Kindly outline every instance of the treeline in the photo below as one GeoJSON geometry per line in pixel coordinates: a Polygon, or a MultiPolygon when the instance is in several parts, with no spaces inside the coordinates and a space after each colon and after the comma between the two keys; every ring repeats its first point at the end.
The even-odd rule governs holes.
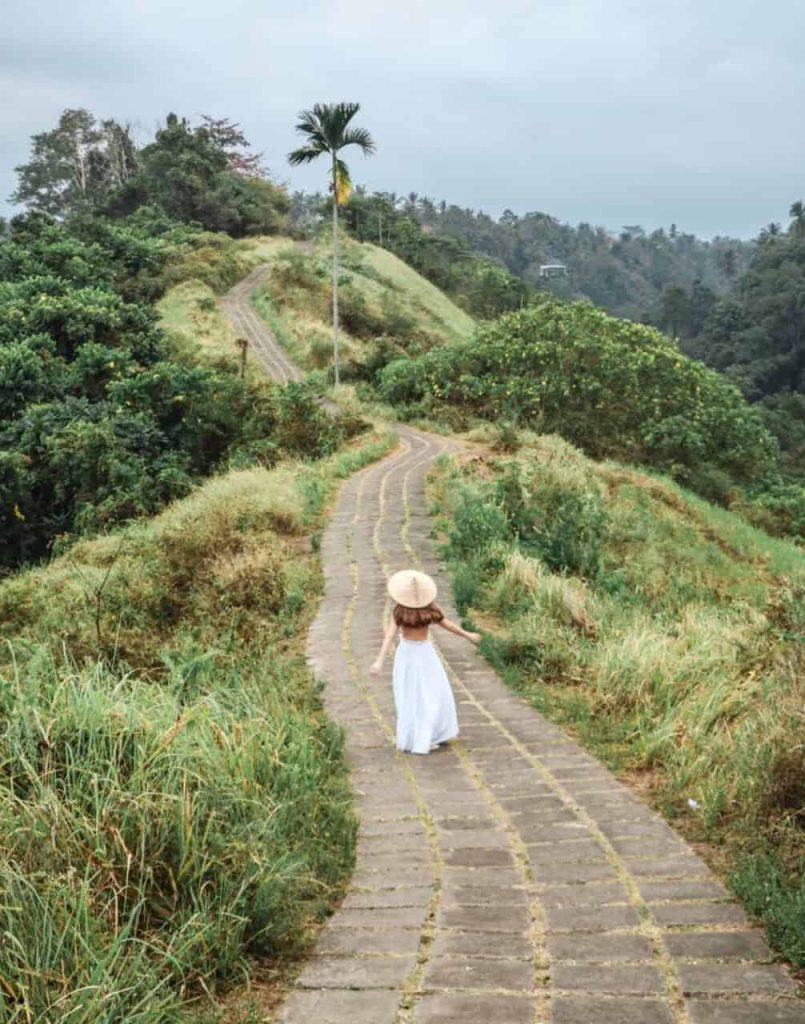
{"type": "MultiPolygon", "coordinates": [[[[474,316],[483,319],[491,319],[505,312],[522,307],[530,301],[534,290],[500,263],[477,252],[464,240],[434,234],[425,229],[412,210],[399,204],[394,193],[368,193],[360,186],[351,195],[342,209],[342,222],[353,238],[382,246],[401,258],[474,316]]],[[[298,193],[293,196],[288,223],[295,234],[314,234],[328,214],[327,201],[321,195],[298,193]]]]}
{"type": "Polygon", "coordinates": [[[30,161],[17,167],[18,187],[10,200],[59,219],[87,212],[118,218],[127,216],[144,206],[156,206],[173,219],[236,237],[277,232],[283,228],[289,204],[287,193],[270,179],[259,154],[253,153],[239,126],[229,120],[204,116],[195,127],[172,112],[147,146],[136,145],[130,127],[111,119],[99,120],[87,109],[65,110],[54,129],[33,136],[30,161]]]}
{"type": "Polygon", "coordinates": [[[774,223],[760,233],[750,267],[736,279],[730,293],[719,297],[699,284],[690,289],[669,288],[664,297],[660,326],[676,337],[682,350],[728,375],[750,400],[760,402],[768,425],[780,439],[785,467],[790,474],[805,479],[805,207],[801,201],[791,206],[791,223],[786,231],[774,223]]]}
{"type": "Polygon", "coordinates": [[[482,255],[536,291],[547,291],[567,299],[586,298],[616,316],[658,325],[664,290],[675,285],[690,290],[696,282],[720,295],[728,290],[732,281],[749,267],[754,245],[730,238],[717,238],[709,243],[677,229],[676,224],[647,233],[640,225],[627,225],[618,234],[583,222],[574,228],[543,212],[533,212],[520,216],[507,209],[500,218],[415,194],[399,197],[394,192],[371,195],[356,195],[353,202],[355,231],[361,239],[397,247],[400,219],[420,225],[429,242],[416,242],[413,248],[443,248],[446,253],[460,254],[466,259],[482,255]],[[565,271],[561,276],[544,278],[540,268],[551,263],[563,264],[565,271]]]}
{"type": "MultiPolygon", "coordinates": [[[[767,426],[780,442],[783,472],[798,480],[805,476],[805,206],[794,202],[788,231],[772,223],[751,243],[719,237],[708,243],[672,228],[647,234],[639,225],[627,226],[617,237],[584,223],[573,229],[540,212],[519,217],[508,210],[500,219],[412,195],[401,199],[392,193],[369,194],[359,189],[350,199],[343,216],[354,237],[388,247],[480,319],[489,319],[539,302],[547,293],[563,299],[586,299],[620,317],[653,325],[671,336],[685,353],[726,374],[751,402],[759,402],[767,426]],[[557,259],[567,268],[563,276],[540,278],[540,265],[557,259]]],[[[318,198],[296,196],[289,217],[296,227],[310,223],[318,198]]]]}

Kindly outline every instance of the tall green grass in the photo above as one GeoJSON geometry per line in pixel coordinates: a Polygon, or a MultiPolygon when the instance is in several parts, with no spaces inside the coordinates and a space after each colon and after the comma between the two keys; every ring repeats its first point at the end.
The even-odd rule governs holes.
{"type": "Polygon", "coordinates": [[[352,863],[356,827],[342,757],[342,735],[322,714],[317,683],[305,667],[301,645],[321,579],[311,543],[337,480],[387,451],[392,438],[374,434],[323,462],[238,471],[214,479],[155,519],[70,548],[47,567],[19,574],[0,585],[0,836],[0,896],[4,938],[0,945],[0,1020],[5,1024],[163,1024],[186,1019],[187,1001],[247,976],[249,956],[286,957],[306,946],[310,920],[325,913],[352,863]]]}
{"type": "Polygon", "coordinates": [[[726,511],[712,507],[665,479],[609,463],[595,463],[558,438],[527,438],[516,456],[491,454],[460,466],[443,465],[434,486],[458,601],[465,615],[485,630],[484,651],[509,682],[549,716],[565,724],[615,770],[645,779],[658,806],[693,838],[722,847],[746,904],[768,921],[786,920],[785,927],[769,927],[776,947],[800,963],[803,949],[791,937],[805,928],[801,884],[805,851],[803,682],[805,672],[805,558],[796,546],[772,539],[726,511]],[[763,899],[752,899],[751,890],[763,887],[763,899]],[[760,885],[764,871],[775,884],[760,885]]]}

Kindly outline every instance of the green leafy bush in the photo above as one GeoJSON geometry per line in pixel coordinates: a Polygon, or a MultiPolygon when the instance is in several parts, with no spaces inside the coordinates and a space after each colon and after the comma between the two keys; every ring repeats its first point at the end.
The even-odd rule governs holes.
{"type": "Polygon", "coordinates": [[[515,415],[521,424],[560,434],[596,457],[612,457],[659,467],[684,482],[693,483],[702,464],[723,471],[735,483],[771,474],[777,461],[777,446],[763,424],[760,411],[749,406],[736,388],[715,372],[684,356],[674,344],[654,329],[611,317],[587,304],[544,299],[539,305],[506,315],[480,329],[471,343],[439,348],[416,359],[396,360],[383,370],[380,389],[383,399],[395,405],[423,404],[435,410],[455,405],[492,422],[515,415]]]}
{"type": "Polygon", "coordinates": [[[172,275],[197,275],[219,290],[242,273],[232,241],[176,226],[154,211],[142,210],[127,222],[115,224],[80,218],[68,227],[37,215],[14,220],[10,237],[0,242],[0,568],[42,558],[57,537],[101,529],[126,519],[149,514],[188,491],[201,477],[229,464],[230,455],[242,466],[250,455],[262,465],[282,452],[313,458],[333,450],[349,430],[324,413],[311,395],[298,387],[285,395],[259,378],[240,379],[233,364],[175,360],[169,339],[159,328],[153,306],[141,297],[159,290],[172,275]]]}
{"type": "Polygon", "coordinates": [[[607,517],[601,490],[596,481],[550,464],[537,470],[532,464],[513,461],[504,466],[496,488],[498,498],[514,534],[526,549],[533,549],[550,569],[593,577],[597,574],[607,530],[607,517]]]}

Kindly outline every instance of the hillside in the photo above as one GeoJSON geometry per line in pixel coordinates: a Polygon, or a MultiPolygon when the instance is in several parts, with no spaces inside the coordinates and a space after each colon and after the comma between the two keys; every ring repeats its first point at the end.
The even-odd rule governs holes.
{"type": "MultiPolygon", "coordinates": [[[[436,346],[468,339],[474,331],[474,320],[448,299],[441,291],[392,254],[373,245],[363,245],[347,240],[342,250],[339,301],[344,379],[359,379],[369,373],[376,359],[387,360],[396,354],[418,354],[436,346]]],[[[325,369],[332,361],[330,254],[326,243],[313,246],[300,246],[279,250],[269,264],[269,274],[254,303],[291,355],[306,369],[325,369]]]]}
{"type": "Polygon", "coordinates": [[[367,435],[329,460],[233,471],[213,478],[158,516],[75,546],[47,566],[19,573],[0,584],[0,715],[4,724],[0,741],[0,821],[4,835],[0,866],[0,900],[13,942],[0,946],[1,1008],[3,1020],[87,1024],[103,1020],[137,1024],[177,1024],[188,1019],[187,1000],[242,977],[250,956],[272,957],[276,966],[309,943],[311,921],[326,911],[353,864],[355,826],[338,728],[322,714],[318,686],[303,659],[305,633],[323,583],[312,537],[320,529],[337,482],[394,445],[390,435],[367,435]]]}
{"type": "MultiPolygon", "coordinates": [[[[752,912],[765,918],[773,944],[797,962],[805,963],[805,899],[803,819],[803,681],[805,673],[805,558],[795,546],[770,539],[735,515],[712,506],[663,478],[612,462],[591,460],[559,438],[521,434],[519,451],[505,455],[488,449],[442,467],[432,484],[445,554],[451,567],[455,600],[473,627],[484,632],[483,651],[508,682],[542,712],[565,727],[645,795],[693,840],[708,843],[708,854],[752,912]]],[[[494,442],[495,432],[487,427],[471,436],[494,442]]]]}
{"type": "MultiPolygon", "coordinates": [[[[0,885],[13,900],[21,946],[2,968],[17,1003],[27,975],[59,971],[59,985],[39,986],[28,999],[40,1019],[62,1022],[61,1002],[81,1024],[93,1021],[100,990],[121,1021],[162,1024],[182,1019],[184,997],[239,977],[253,955],[268,956],[274,972],[306,946],[311,920],[326,913],[349,871],[355,838],[339,734],[321,712],[317,687],[301,660],[304,635],[323,582],[315,552],[337,482],[390,448],[390,436],[371,434],[347,443],[352,427],[335,430],[304,385],[282,390],[264,384],[251,362],[248,383],[268,402],[262,432],[228,460],[209,481],[156,517],[73,545],[46,567],[16,574],[0,585],[5,653],[0,664],[10,729],[3,739],[9,783],[0,795],[9,840],[0,885]],[[41,861],[27,854],[29,827],[54,836],[41,861]],[[108,950],[114,955],[97,986],[94,972],[108,950]],[[39,945],[37,936],[59,930],[60,945],[39,945]],[[311,428],[315,451],[303,448],[311,428]]],[[[593,463],[557,439],[536,438],[511,425],[508,433],[488,426],[463,437],[470,455],[443,465],[434,483],[458,605],[485,630],[484,652],[508,682],[622,773],[640,781],[666,813],[724,857],[746,906],[765,917],[775,946],[796,961],[803,904],[796,869],[801,847],[799,804],[797,684],[802,555],[665,481],[612,462],[593,463]],[[502,441],[523,451],[507,458],[489,450],[502,441]]],[[[313,368],[330,360],[327,252],[278,238],[231,243],[211,236],[175,260],[176,281],[158,305],[174,363],[237,375],[237,348],[216,296],[239,273],[266,262],[270,270],[255,302],[287,347],[313,368]]],[[[345,254],[345,357],[360,394],[371,401],[388,362],[464,351],[476,336],[473,320],[409,267],[374,246],[348,245],[345,254]]]]}

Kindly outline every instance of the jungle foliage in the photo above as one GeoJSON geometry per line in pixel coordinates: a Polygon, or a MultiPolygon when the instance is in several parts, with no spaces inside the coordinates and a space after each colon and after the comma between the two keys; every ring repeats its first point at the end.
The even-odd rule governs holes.
{"type": "Polygon", "coordinates": [[[322,414],[311,393],[302,386],[282,391],[265,383],[239,379],[234,367],[176,351],[158,324],[153,302],[182,268],[191,277],[202,267],[211,281],[225,284],[240,273],[239,264],[226,245],[197,230],[178,224],[149,207],[122,222],[82,215],[62,224],[41,213],[14,219],[9,236],[0,242],[0,565],[7,569],[43,556],[56,539],[105,528],[113,523],[152,513],[217,468],[251,459],[270,466],[283,454],[320,455],[333,450],[343,436],[340,426],[322,414]]]}

